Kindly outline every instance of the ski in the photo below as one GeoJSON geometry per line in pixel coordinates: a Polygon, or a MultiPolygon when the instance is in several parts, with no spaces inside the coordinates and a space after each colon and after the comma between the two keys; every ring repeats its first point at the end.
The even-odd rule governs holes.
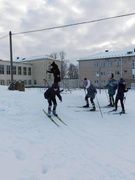
{"type": "Polygon", "coordinates": [[[98,110],[93,111],[87,110],[75,110],[75,112],[98,112],[98,110]]]}
{"type": "Polygon", "coordinates": [[[53,118],[48,116],[47,112],[43,109],[43,111],[52,122],[58,127],[60,126],[53,120],[53,118]]]}
{"type": "Polygon", "coordinates": [[[107,112],[103,112],[110,115],[123,115],[128,113],[114,112],[116,111],[114,111],[111,111],[107,112]]]}
{"type": "Polygon", "coordinates": [[[116,113],[112,113],[113,115],[117,114],[116,115],[118,114],[121,115],[128,114],[126,113],[118,112],[116,113]]]}
{"type": "Polygon", "coordinates": [[[104,112],[104,114],[111,114],[112,112],[116,113],[115,112],[114,110],[109,110],[111,111],[104,112]]]}
{"type": "Polygon", "coordinates": [[[90,107],[77,106],[69,106],[67,107],[74,108],[85,108],[83,109],[88,108],[90,107]]]}
{"type": "Polygon", "coordinates": [[[55,117],[65,125],[67,126],[67,125],[58,115],[56,116],[55,117]]]}

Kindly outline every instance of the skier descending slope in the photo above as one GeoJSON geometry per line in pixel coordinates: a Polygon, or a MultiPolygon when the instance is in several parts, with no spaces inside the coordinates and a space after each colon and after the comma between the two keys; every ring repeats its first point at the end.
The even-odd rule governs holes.
{"type": "Polygon", "coordinates": [[[86,88],[87,89],[87,93],[85,97],[86,103],[86,105],[82,107],[89,107],[89,103],[88,98],[90,98],[90,101],[92,105],[92,109],[89,110],[91,111],[95,111],[96,109],[94,101],[95,96],[97,93],[97,91],[95,87],[91,82],[90,80],[86,80],[88,81],[86,88]]]}
{"type": "Polygon", "coordinates": [[[121,77],[118,83],[118,88],[115,100],[115,109],[112,111],[117,111],[117,107],[119,107],[117,105],[119,100],[120,100],[122,111],[119,113],[124,114],[125,113],[125,109],[123,99],[124,101],[124,93],[128,91],[128,89],[126,87],[126,83],[124,79],[122,78],[121,77]]]}
{"type": "Polygon", "coordinates": [[[55,116],[58,116],[57,112],[56,114],[56,109],[57,105],[56,96],[58,97],[61,102],[62,102],[62,96],[60,94],[59,87],[57,83],[54,83],[53,85],[44,92],[44,96],[46,100],[47,98],[48,102],[48,116],[51,117],[51,113],[52,105],[53,103],[53,111],[52,111],[55,116]]]}

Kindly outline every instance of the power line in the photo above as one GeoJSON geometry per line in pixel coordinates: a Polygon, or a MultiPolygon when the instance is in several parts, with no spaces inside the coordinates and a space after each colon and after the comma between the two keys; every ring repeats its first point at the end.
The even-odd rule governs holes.
{"type": "Polygon", "coordinates": [[[5,35],[5,36],[0,37],[0,40],[3,39],[7,38],[9,35],[5,35]]]}
{"type": "Polygon", "coordinates": [[[135,12],[131,13],[122,15],[114,16],[106,18],[96,19],[98,20],[92,20],[81,22],[70,24],[59,26],[52,27],[43,29],[34,30],[21,32],[16,33],[12,33],[12,35],[24,34],[28,33],[32,33],[42,31],[50,30],[64,28],[72,26],[82,25],[85,24],[97,22],[107,20],[119,18],[128,16],[135,15],[135,12]]]}

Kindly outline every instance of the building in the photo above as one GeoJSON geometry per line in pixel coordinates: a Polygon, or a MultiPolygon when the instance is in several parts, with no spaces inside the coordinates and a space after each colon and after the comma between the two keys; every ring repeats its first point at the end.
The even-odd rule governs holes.
{"type": "Polygon", "coordinates": [[[108,80],[108,75],[109,73],[113,73],[116,80],[119,80],[122,76],[127,82],[129,88],[131,85],[131,83],[135,83],[135,49],[127,51],[120,51],[110,52],[107,50],[104,52],[92,55],[88,57],[79,59],[78,61],[79,63],[79,84],[81,87],[82,81],[85,77],[91,80],[94,85],[99,88],[107,84],[108,80]]]}
{"type": "MultiPolygon", "coordinates": [[[[23,81],[26,87],[27,86],[37,86],[35,87],[43,86],[47,86],[52,84],[53,80],[53,74],[47,73],[46,72],[50,67],[51,63],[54,61],[58,66],[61,70],[61,61],[54,59],[48,56],[33,56],[35,57],[23,58],[17,58],[17,59],[13,61],[13,80],[14,82],[19,81],[23,81]]],[[[0,84],[3,85],[9,85],[9,84],[11,81],[11,66],[10,61],[2,60],[0,60],[0,84]]]]}

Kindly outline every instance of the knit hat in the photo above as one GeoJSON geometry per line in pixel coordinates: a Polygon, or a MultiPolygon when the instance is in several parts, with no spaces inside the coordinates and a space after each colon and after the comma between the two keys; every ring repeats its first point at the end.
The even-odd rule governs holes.
{"type": "Polygon", "coordinates": [[[58,89],[59,87],[57,83],[55,83],[51,86],[55,89],[58,89]]]}
{"type": "Polygon", "coordinates": [[[119,83],[121,84],[125,82],[126,81],[122,78],[121,77],[119,83]]]}

